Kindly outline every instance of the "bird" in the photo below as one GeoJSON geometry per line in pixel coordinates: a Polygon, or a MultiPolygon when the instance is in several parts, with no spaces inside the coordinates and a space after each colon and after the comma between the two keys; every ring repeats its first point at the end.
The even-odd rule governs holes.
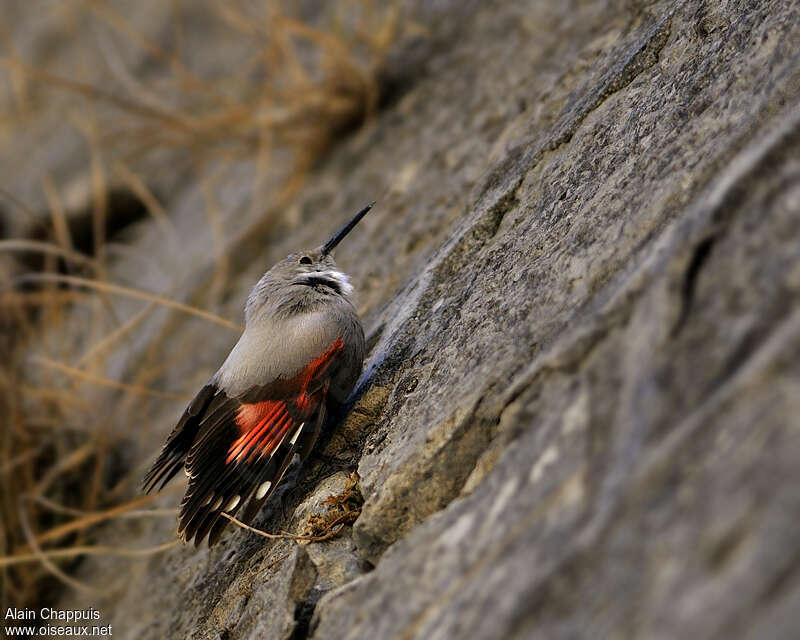
{"type": "Polygon", "coordinates": [[[143,488],[148,494],[155,488],[162,489],[183,467],[189,480],[178,516],[178,535],[184,543],[193,541],[198,547],[207,535],[209,548],[217,542],[230,520],[222,514],[234,517],[244,507],[240,521],[249,525],[275,490],[296,454],[304,461],[317,440],[327,416],[345,403],[361,374],[365,352],[364,330],[350,295],[354,292],[349,277],[337,268],[331,252],[371,209],[373,202],[362,209],[326,243],[314,249],[293,253],[269,269],[251,290],[246,302],[244,331],[218,370],[188,405],[144,479],[143,488]]]}

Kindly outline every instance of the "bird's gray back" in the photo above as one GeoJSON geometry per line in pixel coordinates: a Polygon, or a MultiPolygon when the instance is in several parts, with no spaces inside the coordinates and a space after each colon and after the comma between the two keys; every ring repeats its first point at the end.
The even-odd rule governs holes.
{"type": "Polygon", "coordinates": [[[238,397],[255,388],[263,386],[279,379],[291,379],[332,346],[338,338],[342,338],[343,348],[338,369],[332,381],[332,390],[337,397],[342,393],[349,394],[360,372],[364,354],[364,334],[356,313],[351,304],[345,299],[325,305],[322,309],[286,316],[280,315],[260,316],[256,322],[249,322],[245,330],[214,378],[214,382],[231,397],[238,397]]]}

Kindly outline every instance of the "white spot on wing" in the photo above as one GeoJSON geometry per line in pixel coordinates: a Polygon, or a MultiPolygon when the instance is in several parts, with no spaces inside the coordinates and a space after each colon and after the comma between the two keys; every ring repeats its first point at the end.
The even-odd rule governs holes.
{"type": "Polygon", "coordinates": [[[211,493],[209,493],[199,507],[203,507],[210,503],[214,495],[212,491],[211,493]]]}
{"type": "Polygon", "coordinates": [[[241,498],[239,495],[235,495],[227,504],[224,509],[224,511],[230,511],[236,507],[239,503],[241,498]]]}
{"type": "Polygon", "coordinates": [[[260,485],[256,493],[256,499],[259,500],[265,496],[269,490],[273,482],[267,481],[260,485]]]}
{"type": "Polygon", "coordinates": [[[210,511],[216,511],[222,504],[222,499],[223,498],[219,497],[210,508],[210,511]]]}
{"type": "Polygon", "coordinates": [[[296,431],[290,442],[291,445],[294,446],[303,428],[305,423],[301,423],[301,424],[296,431]]]}

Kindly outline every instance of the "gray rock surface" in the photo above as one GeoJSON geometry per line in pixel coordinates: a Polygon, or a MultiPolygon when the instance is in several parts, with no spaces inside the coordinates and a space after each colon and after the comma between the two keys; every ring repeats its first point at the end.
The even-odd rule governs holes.
{"type": "MultiPolygon", "coordinates": [[[[180,547],[146,561],[87,558],[77,576],[103,594],[67,593],[59,606],[95,606],[124,638],[471,638],[793,638],[800,627],[800,114],[800,6],[796,2],[608,1],[437,3],[426,11],[431,44],[400,95],[361,131],[340,143],[316,172],[276,234],[264,235],[245,193],[254,168],[245,161],[232,175],[223,214],[235,225],[223,297],[208,295],[216,274],[212,239],[193,235],[201,185],[185,185],[167,201],[181,244],[177,254],[155,224],[143,223],[131,241],[137,251],[154,257],[148,270],[136,270],[138,287],[170,292],[237,319],[247,291],[266,267],[295,247],[315,244],[358,206],[376,197],[380,203],[337,256],[356,284],[372,347],[352,410],[307,467],[293,477],[255,523],[267,531],[298,530],[326,496],[341,491],[348,470],[357,466],[365,501],[361,515],[344,537],[305,546],[234,530],[212,551],[180,547]]],[[[158,311],[143,319],[129,348],[110,360],[108,375],[117,379],[155,359],[172,364],[154,380],[167,389],[189,393],[212,373],[235,339],[235,333],[201,320],[158,311]]],[[[181,410],[181,402],[145,401],[116,400],[111,405],[120,428],[135,424],[141,435],[124,456],[140,473],[181,410]]],[[[142,547],[170,539],[173,522],[116,520],[101,536],[142,547]]],[[[122,257],[113,266],[120,280],[130,279],[136,259],[122,257]]],[[[118,313],[132,315],[142,304],[119,300],[118,313]]],[[[177,487],[159,501],[165,507],[178,501],[177,487]]]]}

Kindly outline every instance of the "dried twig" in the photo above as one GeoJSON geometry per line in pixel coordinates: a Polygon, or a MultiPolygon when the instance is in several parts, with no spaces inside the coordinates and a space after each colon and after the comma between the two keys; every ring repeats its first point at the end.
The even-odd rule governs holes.
{"type": "Polygon", "coordinates": [[[26,555],[29,555],[28,561],[38,561],[51,574],[69,586],[81,591],[97,593],[98,590],[78,580],[67,575],[51,561],[41,548],[32,529],[29,524],[24,506],[24,497],[20,496],[18,503],[19,515],[20,522],[29,546],[34,552],[26,555]]]}
{"type": "Polygon", "coordinates": [[[144,496],[104,511],[96,512],[78,519],[53,528],[38,535],[34,538],[33,543],[40,544],[55,539],[60,538],[70,533],[82,530],[92,525],[111,519],[135,508],[148,503],[155,499],[158,494],[153,494],[144,496]]]}
{"type": "MultiPolygon", "coordinates": [[[[176,540],[156,546],[142,549],[128,549],[105,546],[79,546],[55,549],[42,550],[38,553],[23,553],[10,556],[0,557],[0,567],[4,567],[39,561],[43,558],[47,559],[68,558],[84,555],[105,555],[125,557],[138,557],[155,554],[172,548],[178,545],[180,541],[176,540]]],[[[94,591],[96,589],[81,585],[94,591]]]]}
{"type": "Polygon", "coordinates": [[[184,313],[205,319],[216,324],[239,331],[243,330],[241,326],[217,315],[152,293],[110,283],[73,276],[51,273],[32,273],[23,275],[15,280],[20,283],[27,282],[59,282],[112,293],[132,298],[153,302],[184,313]]]}
{"type": "Polygon", "coordinates": [[[81,370],[69,366],[40,356],[31,358],[32,362],[61,371],[72,376],[101,386],[157,398],[188,401],[192,397],[181,394],[160,391],[136,385],[128,384],[116,381],[81,370]]]}
{"type": "Polygon", "coordinates": [[[342,533],[345,525],[353,522],[358,515],[353,512],[344,513],[329,524],[324,534],[314,536],[293,534],[283,531],[279,534],[271,534],[259,529],[246,524],[229,514],[222,512],[221,515],[240,527],[265,538],[274,540],[283,539],[293,540],[299,542],[319,542],[331,539],[342,533]],[[338,530],[333,528],[338,526],[338,530]]]}
{"type": "Polygon", "coordinates": [[[353,471],[350,475],[344,490],[340,493],[329,496],[320,504],[332,506],[332,510],[322,516],[312,516],[306,526],[306,531],[319,533],[307,533],[296,535],[283,531],[279,534],[270,534],[241,522],[232,515],[222,512],[221,515],[232,521],[238,526],[268,539],[288,539],[303,543],[327,541],[341,534],[347,524],[353,524],[360,514],[363,501],[359,487],[360,476],[357,471],[353,471]]]}
{"type": "Polygon", "coordinates": [[[50,243],[30,240],[18,239],[0,240],[0,251],[19,252],[25,252],[29,251],[55,255],[72,261],[78,264],[88,266],[95,270],[99,268],[97,262],[87,255],[50,243]]]}

